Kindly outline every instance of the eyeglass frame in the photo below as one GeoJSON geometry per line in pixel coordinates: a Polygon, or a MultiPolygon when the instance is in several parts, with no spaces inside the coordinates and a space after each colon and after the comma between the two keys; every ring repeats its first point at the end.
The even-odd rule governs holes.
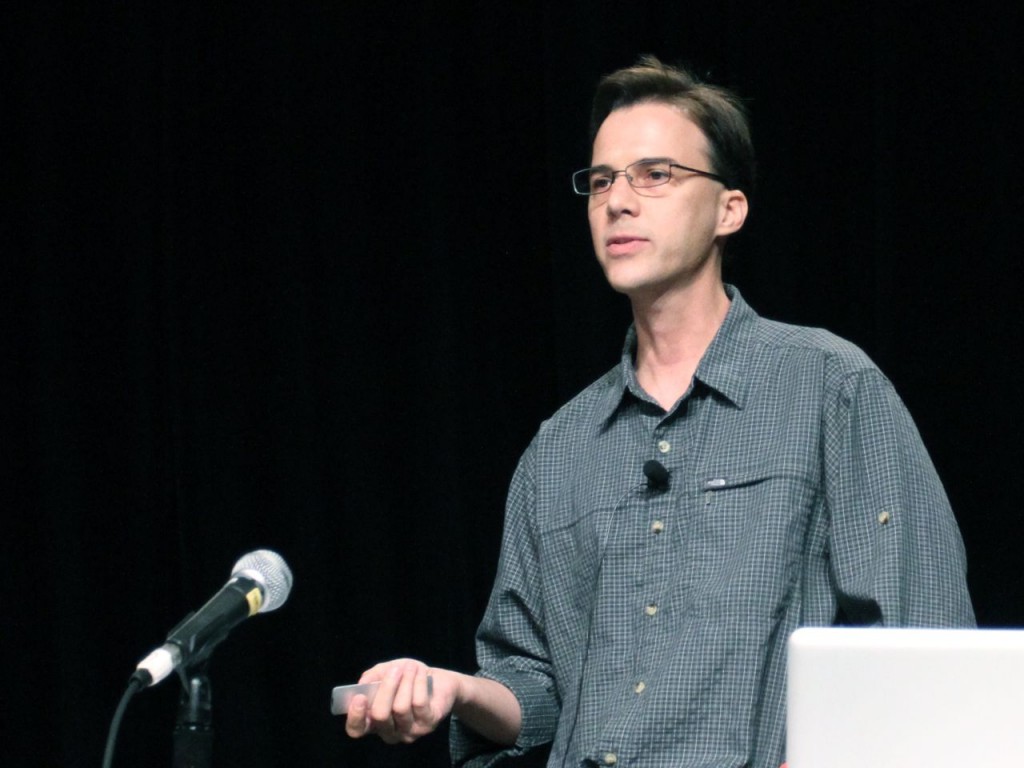
{"type": "Polygon", "coordinates": [[[664,181],[652,184],[638,186],[633,183],[633,179],[627,171],[634,166],[641,164],[647,164],[652,165],[661,164],[697,175],[718,181],[728,188],[732,188],[726,178],[719,174],[689,167],[664,158],[643,158],[627,165],[624,169],[618,170],[609,169],[608,174],[611,178],[607,188],[599,191],[580,191],[575,180],[583,174],[588,174],[586,178],[596,169],[601,169],[608,166],[594,166],[581,169],[573,173],[571,178],[574,192],[580,196],[592,197],[604,194],[610,191],[617,177],[622,174],[632,189],[648,189],[666,185],[675,178],[670,173],[664,181]]]}

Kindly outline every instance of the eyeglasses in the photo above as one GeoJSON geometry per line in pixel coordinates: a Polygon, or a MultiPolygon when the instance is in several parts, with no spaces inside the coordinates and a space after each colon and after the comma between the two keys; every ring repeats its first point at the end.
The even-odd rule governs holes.
{"type": "Polygon", "coordinates": [[[573,190],[580,195],[591,196],[609,192],[617,176],[622,174],[633,189],[644,189],[665,185],[675,177],[673,169],[679,170],[718,181],[728,187],[729,185],[725,178],[717,174],[696,169],[661,159],[644,159],[632,163],[621,170],[613,170],[604,165],[580,170],[572,175],[573,190]]]}

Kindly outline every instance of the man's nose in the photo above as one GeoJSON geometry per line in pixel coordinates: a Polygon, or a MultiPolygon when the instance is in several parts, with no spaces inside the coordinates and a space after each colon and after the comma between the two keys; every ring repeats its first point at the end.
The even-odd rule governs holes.
{"type": "Polygon", "coordinates": [[[638,198],[636,191],[631,185],[624,171],[619,171],[614,176],[610,187],[607,193],[608,198],[607,203],[610,213],[620,213],[628,211],[635,211],[638,198]]]}

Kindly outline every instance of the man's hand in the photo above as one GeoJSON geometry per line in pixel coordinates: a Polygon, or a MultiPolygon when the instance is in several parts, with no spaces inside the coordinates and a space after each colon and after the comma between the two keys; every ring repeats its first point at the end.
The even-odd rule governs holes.
{"type": "Polygon", "coordinates": [[[346,733],[355,739],[373,733],[388,743],[409,743],[434,731],[443,720],[454,712],[464,724],[495,744],[506,746],[514,744],[521,730],[522,716],[519,703],[514,694],[502,684],[489,679],[431,667],[412,659],[399,659],[376,665],[363,673],[358,683],[380,682],[371,705],[364,694],[355,696],[349,705],[346,720],[346,733]],[[428,686],[428,675],[433,683],[428,686]]]}
{"type": "Polygon", "coordinates": [[[371,706],[365,695],[355,696],[349,706],[346,722],[346,731],[350,737],[358,738],[373,732],[389,744],[410,743],[422,736],[431,733],[451,712],[457,696],[460,674],[442,669],[430,668],[421,662],[410,659],[399,659],[376,665],[363,673],[358,682],[363,683],[379,681],[380,685],[371,706]],[[433,681],[428,689],[428,675],[433,681]]]}

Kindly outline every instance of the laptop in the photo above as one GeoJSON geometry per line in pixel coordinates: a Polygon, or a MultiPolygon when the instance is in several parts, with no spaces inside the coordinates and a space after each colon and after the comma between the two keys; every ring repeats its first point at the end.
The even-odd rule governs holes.
{"type": "Polygon", "coordinates": [[[788,768],[969,768],[1024,766],[1024,629],[985,629],[800,628],[791,635],[788,645],[787,754],[788,768]]]}

